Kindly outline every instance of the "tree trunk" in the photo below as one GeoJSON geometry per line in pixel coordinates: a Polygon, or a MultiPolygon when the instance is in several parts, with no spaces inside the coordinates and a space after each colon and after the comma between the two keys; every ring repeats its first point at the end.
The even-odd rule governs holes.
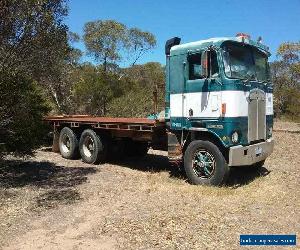
{"type": "Polygon", "coordinates": [[[107,72],[107,57],[104,57],[104,63],[103,64],[104,72],[107,72]]]}

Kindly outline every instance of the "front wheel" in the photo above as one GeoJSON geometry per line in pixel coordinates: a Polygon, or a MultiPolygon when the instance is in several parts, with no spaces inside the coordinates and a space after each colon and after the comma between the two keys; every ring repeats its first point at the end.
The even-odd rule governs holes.
{"type": "Polygon", "coordinates": [[[204,141],[198,140],[190,143],[185,152],[184,157],[184,168],[187,176],[189,180],[192,184],[201,185],[208,185],[219,186],[225,182],[229,173],[229,168],[223,155],[217,146],[209,141],[204,141]]]}

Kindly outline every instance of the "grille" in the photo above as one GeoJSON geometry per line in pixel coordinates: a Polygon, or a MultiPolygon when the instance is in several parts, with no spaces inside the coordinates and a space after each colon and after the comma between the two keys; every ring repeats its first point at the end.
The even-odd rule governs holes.
{"type": "Polygon", "coordinates": [[[257,89],[253,89],[255,90],[250,91],[249,97],[248,114],[248,139],[249,143],[255,141],[261,140],[262,139],[266,140],[266,102],[265,93],[261,90],[257,89]]]}

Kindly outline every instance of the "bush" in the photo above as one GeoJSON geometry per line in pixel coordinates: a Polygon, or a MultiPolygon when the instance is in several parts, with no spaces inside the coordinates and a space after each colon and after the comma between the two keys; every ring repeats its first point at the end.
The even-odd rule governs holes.
{"type": "Polygon", "coordinates": [[[122,96],[118,98],[113,99],[109,106],[109,116],[118,117],[146,117],[152,113],[153,113],[153,94],[151,90],[144,88],[137,88],[137,87],[129,91],[122,96]]]}
{"type": "Polygon", "coordinates": [[[42,118],[49,110],[49,109],[42,96],[40,91],[35,82],[21,75],[13,75],[2,73],[0,76],[0,92],[1,96],[0,105],[0,155],[12,152],[16,155],[23,155],[32,154],[33,150],[34,149],[41,144],[41,139],[45,134],[47,125],[43,123],[42,118]]]}

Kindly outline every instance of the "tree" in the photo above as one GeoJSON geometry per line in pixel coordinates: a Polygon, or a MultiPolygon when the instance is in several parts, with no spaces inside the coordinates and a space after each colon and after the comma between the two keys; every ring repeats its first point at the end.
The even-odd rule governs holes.
{"type": "Polygon", "coordinates": [[[59,81],[62,76],[62,65],[64,65],[70,50],[67,37],[68,27],[63,23],[63,19],[67,14],[67,6],[65,0],[25,0],[21,1],[13,0],[1,0],[0,5],[0,92],[1,97],[0,102],[0,143],[2,146],[0,150],[3,153],[13,152],[19,154],[27,154],[31,153],[33,149],[41,143],[41,139],[43,128],[42,117],[49,111],[48,106],[45,102],[45,95],[50,96],[54,100],[59,94],[62,88],[59,81]]]}
{"type": "Polygon", "coordinates": [[[131,67],[124,69],[124,81],[129,83],[129,88],[127,85],[123,92],[124,94],[121,96],[112,100],[109,104],[109,115],[113,116],[126,117],[145,117],[154,112],[154,91],[157,91],[157,106],[159,111],[164,109],[164,68],[158,63],[154,62],[150,62],[143,65],[135,65],[131,67]]]}
{"type": "Polygon", "coordinates": [[[121,96],[126,88],[125,85],[128,84],[122,80],[118,74],[111,72],[104,72],[101,67],[97,67],[91,64],[84,64],[78,68],[78,77],[73,90],[74,94],[75,102],[78,108],[76,113],[81,113],[101,116],[105,116],[107,112],[108,107],[108,103],[114,98],[121,96]]]}
{"type": "MultiPolygon", "coordinates": [[[[83,36],[88,55],[95,57],[95,60],[103,64],[102,71],[100,67],[94,67],[91,65],[82,68],[82,74],[79,81],[76,84],[74,93],[76,97],[77,102],[82,104],[83,109],[79,111],[95,115],[106,115],[108,110],[109,115],[116,115],[121,114],[113,107],[118,107],[119,103],[110,105],[117,98],[123,105],[119,110],[123,110],[128,93],[133,91],[133,89],[139,93],[139,97],[153,96],[154,80],[161,74],[155,75],[156,69],[154,69],[154,74],[150,76],[147,80],[142,83],[140,77],[138,80],[130,79],[133,77],[131,73],[140,69],[140,74],[143,71],[141,66],[136,66],[137,70],[123,70],[117,65],[127,52],[133,60],[132,66],[148,51],[156,45],[156,40],[153,34],[141,30],[137,28],[133,28],[129,29],[123,24],[113,20],[99,21],[89,22],[85,24],[83,36]],[[143,84],[146,82],[149,86],[145,87],[143,84]],[[126,96],[122,97],[123,93],[126,96]]],[[[144,73],[147,71],[147,78],[150,73],[148,69],[152,66],[150,64],[145,68],[144,73]]],[[[120,112],[127,115],[131,115],[131,112],[120,112]]],[[[144,98],[136,100],[139,102],[144,98]]]]}
{"type": "Polygon", "coordinates": [[[21,1],[15,0],[1,0],[0,5],[0,72],[6,71],[25,74],[37,80],[43,77],[48,77],[51,73],[57,69],[57,63],[63,58],[65,58],[68,49],[67,38],[67,26],[61,22],[67,13],[67,8],[64,0],[42,0],[38,1],[28,0],[21,1]]]}
{"type": "Polygon", "coordinates": [[[74,106],[77,106],[74,102],[74,96],[73,91],[74,83],[77,81],[78,73],[80,70],[80,60],[82,55],[82,51],[73,47],[73,44],[79,41],[80,39],[79,35],[69,31],[68,36],[69,43],[68,52],[65,58],[56,63],[58,67],[55,74],[53,74],[48,78],[43,78],[42,82],[45,87],[47,93],[50,98],[48,98],[52,104],[52,109],[54,113],[65,114],[74,113],[74,106]]]}
{"type": "Polygon", "coordinates": [[[67,88],[65,82],[62,83],[62,77],[66,75],[64,71],[66,62],[71,59],[71,54],[75,52],[70,46],[68,42],[68,28],[63,22],[64,18],[68,12],[66,0],[41,0],[37,1],[29,0],[20,1],[14,0],[2,0],[0,4],[0,72],[10,72],[13,74],[20,74],[31,78],[41,85],[49,98],[54,104],[59,112],[62,113],[66,111],[66,105],[64,99],[64,93],[67,88]]]}
{"type": "Polygon", "coordinates": [[[49,108],[45,101],[40,89],[35,82],[28,78],[20,75],[12,75],[8,73],[2,73],[0,76],[0,91],[1,95],[0,108],[0,143],[2,147],[0,149],[0,159],[4,152],[5,153],[12,152],[17,155],[31,154],[33,149],[41,143],[41,138],[46,135],[45,125],[42,121],[42,117],[49,111],[49,108]]]}
{"type": "Polygon", "coordinates": [[[134,58],[133,59],[133,63],[132,61],[131,66],[134,66],[139,59],[143,55],[148,51],[152,49],[156,46],[156,41],[155,37],[152,33],[143,31],[137,28],[132,28],[128,30],[128,42],[127,46],[129,51],[130,57],[134,58]]]}
{"type": "Polygon", "coordinates": [[[114,63],[121,59],[120,50],[126,46],[126,27],[125,25],[113,20],[107,20],[103,21],[99,20],[98,21],[90,22],[86,23],[84,27],[84,40],[87,51],[87,53],[95,58],[99,62],[103,63],[104,71],[107,72],[107,63],[114,63]]]}
{"type": "Polygon", "coordinates": [[[105,73],[108,69],[107,64],[114,64],[119,62],[124,54],[128,54],[132,60],[131,66],[135,65],[138,60],[147,52],[155,47],[156,43],[155,37],[152,33],[140,30],[139,28],[131,28],[129,29],[123,24],[113,20],[96,20],[98,21],[90,22],[86,23],[84,29],[84,40],[87,51],[89,55],[94,57],[98,62],[103,63],[105,73]]]}
{"type": "Polygon", "coordinates": [[[272,76],[273,81],[274,85],[274,96],[275,112],[280,116],[284,115],[292,119],[299,119],[300,113],[300,42],[290,43],[292,42],[287,42],[280,45],[277,52],[277,56],[279,60],[276,61],[271,64],[272,76]]]}

